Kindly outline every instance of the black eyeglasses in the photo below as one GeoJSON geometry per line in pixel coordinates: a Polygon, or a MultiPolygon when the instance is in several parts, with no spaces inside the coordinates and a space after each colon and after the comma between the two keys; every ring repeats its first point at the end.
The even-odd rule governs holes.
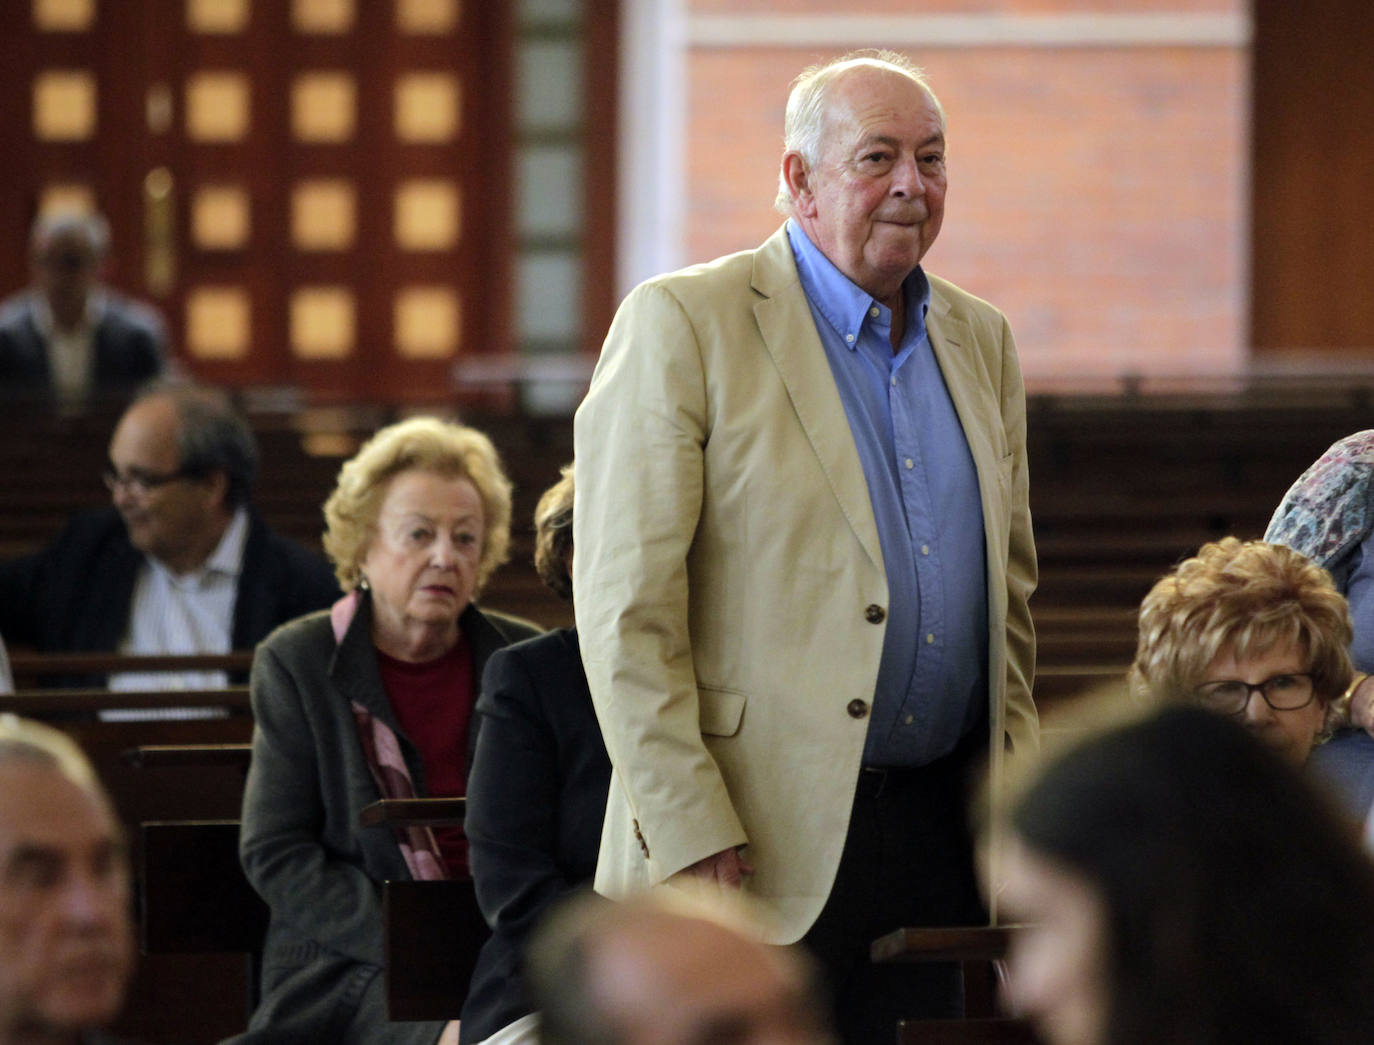
{"type": "Polygon", "coordinates": [[[1311,673],[1285,673],[1270,677],[1255,685],[1239,680],[1219,680],[1207,682],[1195,688],[1194,692],[1200,704],[1209,709],[1226,715],[1239,716],[1245,713],[1251,694],[1258,692],[1271,709],[1278,711],[1298,710],[1310,704],[1315,695],[1311,673]]]}
{"type": "Polygon", "coordinates": [[[113,494],[121,488],[138,496],[143,496],[156,489],[175,481],[191,477],[183,468],[173,472],[160,474],[134,470],[124,475],[120,475],[112,468],[106,468],[102,474],[102,480],[107,489],[113,494]]]}

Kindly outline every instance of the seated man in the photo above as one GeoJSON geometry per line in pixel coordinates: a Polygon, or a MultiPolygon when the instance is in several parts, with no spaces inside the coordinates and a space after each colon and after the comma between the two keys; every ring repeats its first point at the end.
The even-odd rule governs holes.
{"type": "MultiPolygon", "coordinates": [[[[248,502],[257,464],[256,444],[246,423],[219,392],[187,384],[157,383],[142,392],[121,418],[111,439],[106,477],[114,507],[76,515],[55,542],[40,552],[0,565],[0,632],[10,644],[45,651],[103,651],[137,654],[221,653],[250,649],[280,623],[331,604],[339,595],[334,575],[323,558],[272,532],[248,502]]],[[[223,672],[124,675],[108,680],[112,689],[211,688],[226,684],[223,672]]],[[[65,684],[101,685],[103,679],[63,679],[65,684]]]]}
{"type": "Polygon", "coordinates": [[[42,217],[33,226],[30,249],[34,286],[0,303],[0,387],[6,401],[56,402],[65,409],[77,409],[93,398],[125,398],[139,384],[158,375],[164,370],[165,334],[161,317],[149,307],[114,294],[98,282],[109,246],[109,227],[99,215],[60,213],[42,217]]]}
{"type": "Polygon", "coordinates": [[[119,1012],[134,960],[128,858],[120,826],[88,760],[70,739],[50,727],[9,716],[0,716],[0,1044],[89,1045],[100,1040],[89,1033],[109,1024],[119,1012]]]}
{"type": "Polygon", "coordinates": [[[691,1045],[703,1042],[728,1042],[732,1045],[826,1045],[834,1040],[824,1021],[828,1009],[805,951],[762,944],[747,923],[722,909],[698,904],[679,891],[661,890],[616,903],[587,893],[557,908],[536,933],[527,958],[526,977],[531,1001],[540,1012],[543,1045],[691,1045]]]}

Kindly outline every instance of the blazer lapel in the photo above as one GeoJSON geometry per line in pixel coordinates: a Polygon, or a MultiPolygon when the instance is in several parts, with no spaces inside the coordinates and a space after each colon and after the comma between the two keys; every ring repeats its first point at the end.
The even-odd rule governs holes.
{"type": "Polygon", "coordinates": [[[967,321],[953,314],[947,301],[936,296],[927,318],[927,330],[933,350],[974,460],[985,513],[998,499],[998,459],[993,445],[989,440],[990,427],[988,394],[991,385],[975,373],[976,353],[971,330],[967,321]]]}
{"type": "Polygon", "coordinates": [[[755,254],[752,286],[764,297],[753,308],[762,339],[776,366],[802,426],[837,501],[869,558],[879,570],[883,570],[883,556],[862,466],[825,351],[816,332],[809,304],[799,281],[785,227],[774,234],[755,254]]]}

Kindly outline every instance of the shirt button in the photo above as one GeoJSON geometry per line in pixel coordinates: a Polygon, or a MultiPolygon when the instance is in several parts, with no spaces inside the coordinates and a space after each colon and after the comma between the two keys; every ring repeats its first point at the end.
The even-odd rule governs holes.
{"type": "Polygon", "coordinates": [[[914,721],[914,715],[909,714],[904,717],[904,724],[908,725],[912,725],[914,721]]]}
{"type": "Polygon", "coordinates": [[[922,556],[928,556],[930,552],[929,545],[922,545],[920,549],[922,556]]]}
{"type": "Polygon", "coordinates": [[[876,604],[870,604],[864,611],[865,618],[869,623],[878,624],[884,621],[886,614],[884,609],[876,604]]]}
{"type": "Polygon", "coordinates": [[[927,633],[926,640],[927,644],[933,644],[935,641],[935,637],[933,633],[927,633]]]}
{"type": "Polygon", "coordinates": [[[872,306],[869,311],[870,317],[877,318],[881,312],[877,306],[872,306]]]}
{"type": "Polygon", "coordinates": [[[861,719],[867,716],[869,710],[868,705],[864,700],[855,698],[848,703],[847,708],[847,712],[852,718],[861,719]]]}
{"type": "Polygon", "coordinates": [[[894,374],[890,379],[891,386],[895,387],[897,383],[897,379],[894,374]]]}
{"type": "Polygon", "coordinates": [[[908,457],[904,459],[904,466],[908,469],[912,469],[914,466],[914,462],[912,458],[908,457]]]}
{"type": "Polygon", "coordinates": [[[846,342],[851,344],[855,341],[855,337],[852,333],[850,334],[846,334],[845,337],[846,342]]]}

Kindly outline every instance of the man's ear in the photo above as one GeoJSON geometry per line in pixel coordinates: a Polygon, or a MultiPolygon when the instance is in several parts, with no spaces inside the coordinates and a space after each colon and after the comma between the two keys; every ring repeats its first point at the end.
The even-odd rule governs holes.
{"type": "Polygon", "coordinates": [[[814,198],[810,186],[810,172],[804,159],[799,152],[792,151],[785,154],[782,163],[783,177],[790,191],[796,213],[801,217],[811,217],[814,213],[814,198]]]}

